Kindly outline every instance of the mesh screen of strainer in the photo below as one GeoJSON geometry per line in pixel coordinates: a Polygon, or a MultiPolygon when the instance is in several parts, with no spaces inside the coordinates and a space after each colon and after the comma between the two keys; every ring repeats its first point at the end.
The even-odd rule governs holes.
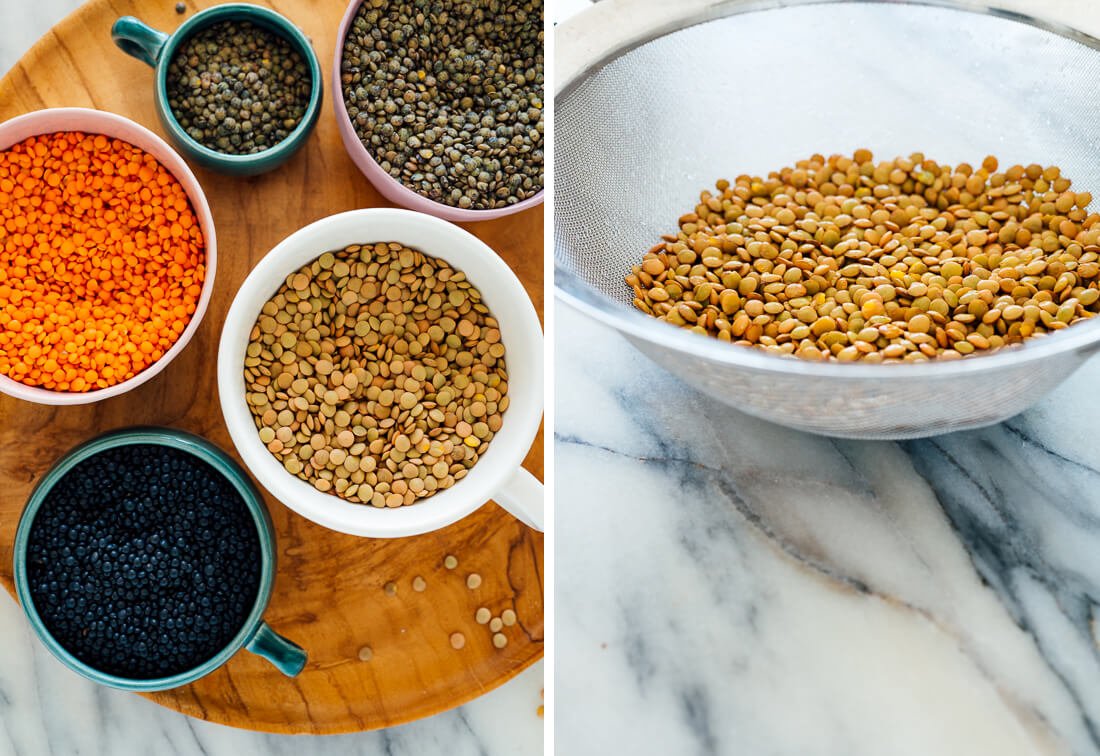
{"type": "Polygon", "coordinates": [[[985,155],[996,154],[1004,168],[1013,163],[1059,165],[1078,191],[1100,192],[1100,51],[1080,42],[1015,20],[952,9],[893,3],[832,3],[747,12],[692,26],[636,47],[596,70],[557,98],[555,133],[555,253],[557,265],[618,302],[629,304],[631,296],[622,278],[661,235],[677,229],[676,218],[695,207],[699,190],[742,173],[760,175],[814,154],[848,153],[865,146],[884,159],[919,151],[942,163],[980,163],[985,155]]]}

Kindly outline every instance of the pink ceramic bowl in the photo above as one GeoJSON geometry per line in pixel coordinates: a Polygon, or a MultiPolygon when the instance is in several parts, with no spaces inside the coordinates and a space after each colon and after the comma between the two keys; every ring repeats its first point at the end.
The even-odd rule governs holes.
{"type": "Polygon", "coordinates": [[[332,98],[338,126],[345,148],[354,163],[382,195],[395,204],[447,220],[460,223],[490,220],[516,213],[541,204],[543,200],[543,191],[539,191],[536,195],[506,207],[484,210],[462,209],[429,199],[410,189],[384,171],[361,142],[353,127],[345,104],[341,73],[344,41],[356,14],[363,0],[351,0],[339,27],[332,74],[332,98]]]}
{"type": "Polygon", "coordinates": [[[216,242],[214,224],[206,198],[198,181],[185,162],[170,146],[154,133],[127,118],[107,112],[82,108],[56,108],[31,112],[0,124],[0,150],[4,150],[32,136],[63,131],[78,131],[121,139],[154,156],[184,187],[200,224],[206,244],[206,272],[204,284],[194,315],[173,346],[155,363],[130,379],[106,388],[85,392],[60,392],[34,387],[0,376],[0,392],[28,401],[52,405],[73,405],[90,403],[120,395],[146,382],[155,376],[183,350],[197,329],[208,306],[214,284],[216,265],[216,242]]]}

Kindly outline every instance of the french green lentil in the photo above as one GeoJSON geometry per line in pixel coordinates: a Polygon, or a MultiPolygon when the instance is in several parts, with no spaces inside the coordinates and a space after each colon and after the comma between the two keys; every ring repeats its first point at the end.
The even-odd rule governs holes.
{"type": "Polygon", "coordinates": [[[229,20],[212,24],[194,34],[183,43],[171,61],[167,73],[167,96],[172,113],[186,133],[205,147],[226,154],[252,154],[272,148],[287,138],[304,117],[311,97],[312,80],[308,64],[295,46],[279,34],[247,21],[229,20]]]}
{"type": "Polygon", "coordinates": [[[386,172],[412,190],[435,201],[464,209],[488,209],[509,206],[537,194],[543,188],[543,0],[364,0],[343,43],[341,74],[344,100],[354,129],[367,149],[386,172]]]}
{"type": "Polygon", "coordinates": [[[1071,181],[1056,167],[1014,165],[1001,173],[993,156],[977,165],[943,166],[919,153],[876,163],[870,151],[861,148],[852,157],[816,155],[763,177],[744,175],[716,182],[716,191],[704,191],[695,210],[679,218],[679,232],[663,236],[626,278],[637,308],[664,321],[728,342],[807,359],[874,362],[910,362],[982,354],[1089,319],[1100,312],[1100,214],[1088,211],[1092,194],[1071,191],[1071,181]]]}

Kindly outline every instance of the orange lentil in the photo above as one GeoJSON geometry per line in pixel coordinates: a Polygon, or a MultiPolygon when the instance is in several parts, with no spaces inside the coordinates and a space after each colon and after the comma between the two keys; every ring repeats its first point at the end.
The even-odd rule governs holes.
{"type": "Polygon", "coordinates": [[[123,382],[147,368],[171,348],[195,312],[205,276],[205,242],[192,206],[181,184],[153,156],[122,140],[79,132],[61,132],[33,137],[0,152],[0,375],[55,391],[90,391],[123,382]]]}

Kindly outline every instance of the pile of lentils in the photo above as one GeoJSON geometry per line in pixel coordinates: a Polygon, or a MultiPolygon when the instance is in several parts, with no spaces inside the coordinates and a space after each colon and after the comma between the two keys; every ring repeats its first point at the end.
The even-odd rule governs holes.
{"type": "Polygon", "coordinates": [[[665,236],[626,277],[637,308],[664,321],[729,342],[814,360],[889,362],[952,359],[993,350],[1091,318],[1100,310],[1100,214],[1088,212],[1092,194],[1071,192],[1071,181],[1056,167],[1015,165],[1000,173],[995,157],[987,157],[979,167],[941,165],[921,154],[875,163],[871,152],[861,148],[852,157],[816,155],[763,177],[742,176],[702,193],[696,209],[680,218],[678,233],[665,236]]]}
{"type": "Polygon", "coordinates": [[[59,392],[78,393],[106,388],[130,379],[162,358],[184,333],[197,308],[205,281],[206,247],[201,227],[184,187],[154,156],[127,142],[101,134],[59,132],[32,136],[0,152],[0,374],[25,384],[59,392]]]}
{"type": "Polygon", "coordinates": [[[290,473],[348,501],[382,507],[411,505],[461,480],[488,448],[509,405],[505,350],[498,324],[467,277],[443,261],[396,243],[375,243],[327,253],[293,273],[265,305],[251,333],[243,366],[248,400],[260,439],[290,473]]]}
{"type": "Polygon", "coordinates": [[[541,0],[364,0],[344,41],[341,72],[344,99],[351,121],[364,146],[387,173],[424,197],[452,206],[481,210],[508,206],[535,195],[543,188],[543,4],[541,0]]]}
{"type": "Polygon", "coordinates": [[[154,679],[182,673],[204,663],[223,649],[242,627],[258,595],[261,557],[257,529],[244,502],[230,483],[205,462],[185,452],[161,445],[139,444],[105,450],[77,464],[51,489],[31,525],[26,569],[33,603],[51,636],[70,653],[96,670],[130,679],[154,679]]]}
{"type": "Polygon", "coordinates": [[[167,94],[171,111],[186,133],[205,147],[225,154],[246,155],[270,149],[286,139],[304,117],[311,98],[312,80],[308,64],[295,46],[277,33],[247,21],[227,20],[203,28],[180,45],[167,70],[167,94]]]}

